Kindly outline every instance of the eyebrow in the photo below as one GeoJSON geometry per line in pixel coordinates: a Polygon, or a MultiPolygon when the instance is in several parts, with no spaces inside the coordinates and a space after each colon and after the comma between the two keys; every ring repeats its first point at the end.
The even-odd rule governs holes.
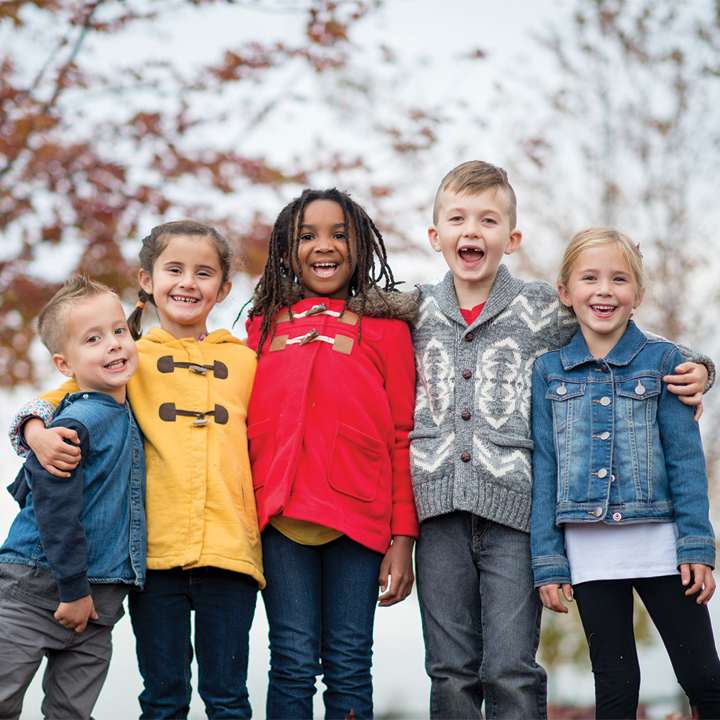
{"type": "MultiPolygon", "coordinates": [[[[299,227],[301,229],[305,228],[310,229],[315,229],[316,225],[306,223],[302,223],[299,227]]],[[[347,223],[344,222],[340,223],[332,224],[331,228],[335,229],[336,228],[343,228],[347,227],[347,223]]]]}
{"type": "MultiPolygon", "coordinates": [[[[171,265],[179,265],[184,267],[185,263],[179,260],[168,260],[164,262],[164,267],[171,265]]],[[[204,269],[209,270],[216,271],[219,269],[214,266],[210,266],[203,264],[193,266],[197,269],[204,269]]]]}

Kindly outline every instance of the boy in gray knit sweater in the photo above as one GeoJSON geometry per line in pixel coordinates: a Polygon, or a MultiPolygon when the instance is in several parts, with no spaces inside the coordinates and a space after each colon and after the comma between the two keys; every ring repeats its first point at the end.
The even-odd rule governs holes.
{"type": "MultiPolygon", "coordinates": [[[[416,552],[418,589],[426,650],[426,668],[431,680],[431,718],[480,718],[483,701],[487,718],[546,718],[546,675],[535,659],[539,639],[541,606],[533,586],[528,535],[531,492],[530,378],[535,357],[567,344],[576,329],[575,319],[559,302],[554,288],[544,282],[527,282],[514,278],[500,260],[520,247],[522,236],[516,225],[516,197],[503,169],[474,160],[458,166],[443,179],[436,195],[429,237],[432,247],[442,254],[450,270],[439,284],[420,287],[420,308],[414,331],[418,383],[414,429],[410,436],[413,483],[421,530],[416,552]]],[[[707,379],[706,367],[685,362],[667,380],[686,403],[698,404],[707,379]]]]}

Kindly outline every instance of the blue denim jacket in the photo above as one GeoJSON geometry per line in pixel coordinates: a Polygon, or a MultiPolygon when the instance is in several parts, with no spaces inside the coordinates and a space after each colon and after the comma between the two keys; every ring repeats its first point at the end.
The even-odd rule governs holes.
{"type": "Polygon", "coordinates": [[[0,562],[21,564],[49,569],[57,582],[60,600],[69,601],[89,594],[89,583],[124,583],[142,586],[145,577],[146,527],[144,502],[145,468],[142,439],[128,404],[121,405],[108,395],[95,392],[77,392],[65,397],[50,425],[75,428],[81,440],[82,461],[70,478],[56,478],[45,471],[31,454],[12,490],[22,506],[0,551],[0,562]]]}
{"type": "Polygon", "coordinates": [[[543,355],[535,361],[532,384],[533,468],[533,493],[531,523],[531,549],[535,585],[570,582],[570,572],[564,545],[563,523],[603,522],[609,525],[652,522],[676,522],[678,531],[677,562],[714,565],[715,547],[713,531],[709,518],[708,485],[700,433],[691,408],[683,404],[668,391],[661,378],[685,359],[673,343],[647,336],[631,321],[622,337],[604,359],[593,358],[579,329],[566,347],[543,355]]]}

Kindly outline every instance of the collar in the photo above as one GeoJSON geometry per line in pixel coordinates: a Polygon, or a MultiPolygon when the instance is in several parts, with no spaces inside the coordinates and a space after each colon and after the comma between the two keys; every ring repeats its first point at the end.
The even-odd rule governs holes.
{"type": "Polygon", "coordinates": [[[515,298],[522,289],[524,284],[521,280],[514,278],[505,265],[501,264],[498,269],[494,282],[484,308],[479,317],[473,322],[471,326],[467,326],[461,312],[455,289],[452,272],[448,271],[442,281],[436,288],[434,294],[440,308],[447,317],[470,329],[493,318],[501,313],[515,298]]]}
{"type": "MultiPolygon", "coordinates": [[[[639,329],[635,323],[631,320],[622,336],[608,354],[603,359],[608,365],[619,366],[627,366],[647,343],[647,336],[639,329]]],[[[569,370],[586,363],[597,362],[590,352],[579,327],[571,341],[560,350],[560,358],[564,369],[569,370]]]]}

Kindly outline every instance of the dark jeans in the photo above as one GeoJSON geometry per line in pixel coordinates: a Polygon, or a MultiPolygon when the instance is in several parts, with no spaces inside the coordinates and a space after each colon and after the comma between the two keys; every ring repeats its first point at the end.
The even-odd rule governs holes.
{"type": "Polygon", "coordinates": [[[433,719],[480,718],[483,701],[487,718],[533,720],[546,717],[546,675],[535,659],[539,639],[541,606],[533,586],[528,534],[464,512],[455,512],[422,521],[416,551],[417,582],[426,652],[426,669],[431,681],[430,715],[433,719]]]}
{"type": "Polygon", "coordinates": [[[255,609],[258,586],[255,580],[244,574],[208,567],[189,570],[174,569],[148,571],[144,590],[131,592],[129,600],[130,615],[135,636],[139,668],[145,687],[139,697],[142,711],[141,718],[151,720],[186,718],[189,711],[191,692],[191,663],[193,656],[190,617],[195,610],[194,644],[198,663],[198,689],[209,718],[251,718],[251,712],[246,684],[248,661],[248,637],[255,609]]]}
{"type": "Polygon", "coordinates": [[[374,615],[378,594],[378,579],[381,556],[344,536],[324,545],[306,546],[292,541],[270,526],[263,533],[262,541],[267,586],[263,594],[269,625],[271,660],[267,701],[267,720],[310,720],[313,716],[312,706],[316,676],[322,674],[327,689],[323,695],[327,720],[343,720],[352,710],[357,720],[373,716],[371,666],[374,615]]]}
{"type": "Polygon", "coordinates": [[[617,720],[636,717],[640,683],[640,672],[633,629],[633,588],[637,591],[664,643],[677,677],[691,704],[703,719],[720,719],[720,662],[715,646],[708,606],[696,604],[695,597],[685,597],[679,574],[654,578],[593,581],[574,585],[574,594],[588,642],[595,681],[596,703],[596,718],[617,720]]]}

